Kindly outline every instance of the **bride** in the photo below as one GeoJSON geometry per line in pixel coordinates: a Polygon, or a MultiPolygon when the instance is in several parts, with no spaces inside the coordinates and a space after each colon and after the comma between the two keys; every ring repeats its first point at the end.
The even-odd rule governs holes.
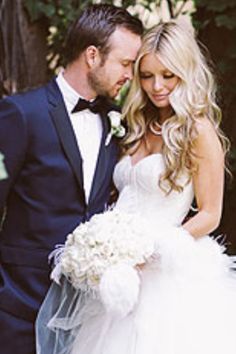
{"type": "Polygon", "coordinates": [[[99,300],[78,291],[64,278],[59,285],[53,284],[40,311],[37,323],[37,352],[41,354],[236,354],[235,322],[236,316],[236,281],[234,257],[227,256],[223,245],[207,235],[217,228],[221,218],[224,183],[224,159],[228,143],[219,127],[221,112],[216,103],[214,80],[206,60],[199,47],[193,33],[177,21],[173,20],[157,26],[146,34],[135,67],[134,79],[124,109],[128,130],[122,144],[124,154],[114,170],[114,183],[120,194],[115,208],[134,215],[138,219],[144,218],[149,224],[148,236],[150,232],[156,235],[158,257],[147,263],[139,265],[140,289],[138,302],[128,315],[118,318],[106,311],[99,300]],[[194,196],[197,204],[197,211],[194,216],[187,218],[194,196]]]}

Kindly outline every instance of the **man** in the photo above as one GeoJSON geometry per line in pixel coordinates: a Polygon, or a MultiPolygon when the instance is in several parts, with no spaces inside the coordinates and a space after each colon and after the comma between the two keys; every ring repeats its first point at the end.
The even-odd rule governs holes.
{"type": "Polygon", "coordinates": [[[80,223],[88,219],[94,214],[102,211],[108,201],[113,169],[117,159],[118,148],[114,138],[106,145],[106,138],[110,130],[108,112],[113,109],[108,99],[116,96],[124,83],[132,78],[132,67],[141,43],[142,24],[123,9],[108,5],[94,5],[86,8],[69,32],[66,49],[67,63],[65,70],[54,80],[44,87],[4,99],[0,103],[0,151],[4,154],[8,176],[6,180],[0,181],[0,210],[6,206],[6,213],[0,235],[0,346],[2,354],[31,354],[35,353],[34,332],[34,323],[37,312],[49,285],[49,274],[48,255],[56,245],[64,242],[67,235],[80,223]]]}

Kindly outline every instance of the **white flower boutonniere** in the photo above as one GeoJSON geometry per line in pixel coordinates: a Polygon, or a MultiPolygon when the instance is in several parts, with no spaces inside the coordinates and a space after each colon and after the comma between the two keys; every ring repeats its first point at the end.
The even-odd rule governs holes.
{"type": "Polygon", "coordinates": [[[6,179],[8,175],[7,174],[7,173],[4,162],[4,157],[0,152],[0,180],[5,179],[6,179]]]}
{"type": "Polygon", "coordinates": [[[110,142],[113,135],[119,138],[122,138],[125,134],[125,129],[121,124],[121,115],[119,112],[115,111],[110,111],[108,114],[108,116],[110,120],[111,127],[110,131],[106,137],[105,146],[108,146],[110,142]]]}

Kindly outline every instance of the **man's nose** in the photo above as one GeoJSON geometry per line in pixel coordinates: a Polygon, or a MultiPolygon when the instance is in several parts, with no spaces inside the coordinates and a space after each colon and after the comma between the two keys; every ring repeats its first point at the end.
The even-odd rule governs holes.
{"type": "Polygon", "coordinates": [[[132,80],[133,78],[133,66],[131,65],[126,68],[125,76],[126,80],[132,80]]]}

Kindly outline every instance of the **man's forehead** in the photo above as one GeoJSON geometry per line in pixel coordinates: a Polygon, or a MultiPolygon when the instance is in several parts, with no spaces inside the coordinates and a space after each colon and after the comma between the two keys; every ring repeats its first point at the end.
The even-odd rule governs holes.
{"type": "Polygon", "coordinates": [[[137,53],[141,45],[141,37],[125,29],[117,29],[111,36],[109,40],[110,49],[110,53],[114,55],[118,56],[124,60],[130,61],[134,61],[137,55],[137,53]]]}
{"type": "Polygon", "coordinates": [[[128,51],[124,52],[124,50],[120,50],[120,48],[112,48],[109,54],[110,57],[118,60],[124,62],[135,62],[137,55],[137,50],[129,48],[128,51]]]}
{"type": "Polygon", "coordinates": [[[126,44],[130,45],[134,44],[135,46],[137,42],[141,44],[141,36],[138,35],[125,28],[121,27],[117,27],[117,28],[111,35],[109,39],[109,44],[114,47],[118,45],[126,45],[126,44]]]}

